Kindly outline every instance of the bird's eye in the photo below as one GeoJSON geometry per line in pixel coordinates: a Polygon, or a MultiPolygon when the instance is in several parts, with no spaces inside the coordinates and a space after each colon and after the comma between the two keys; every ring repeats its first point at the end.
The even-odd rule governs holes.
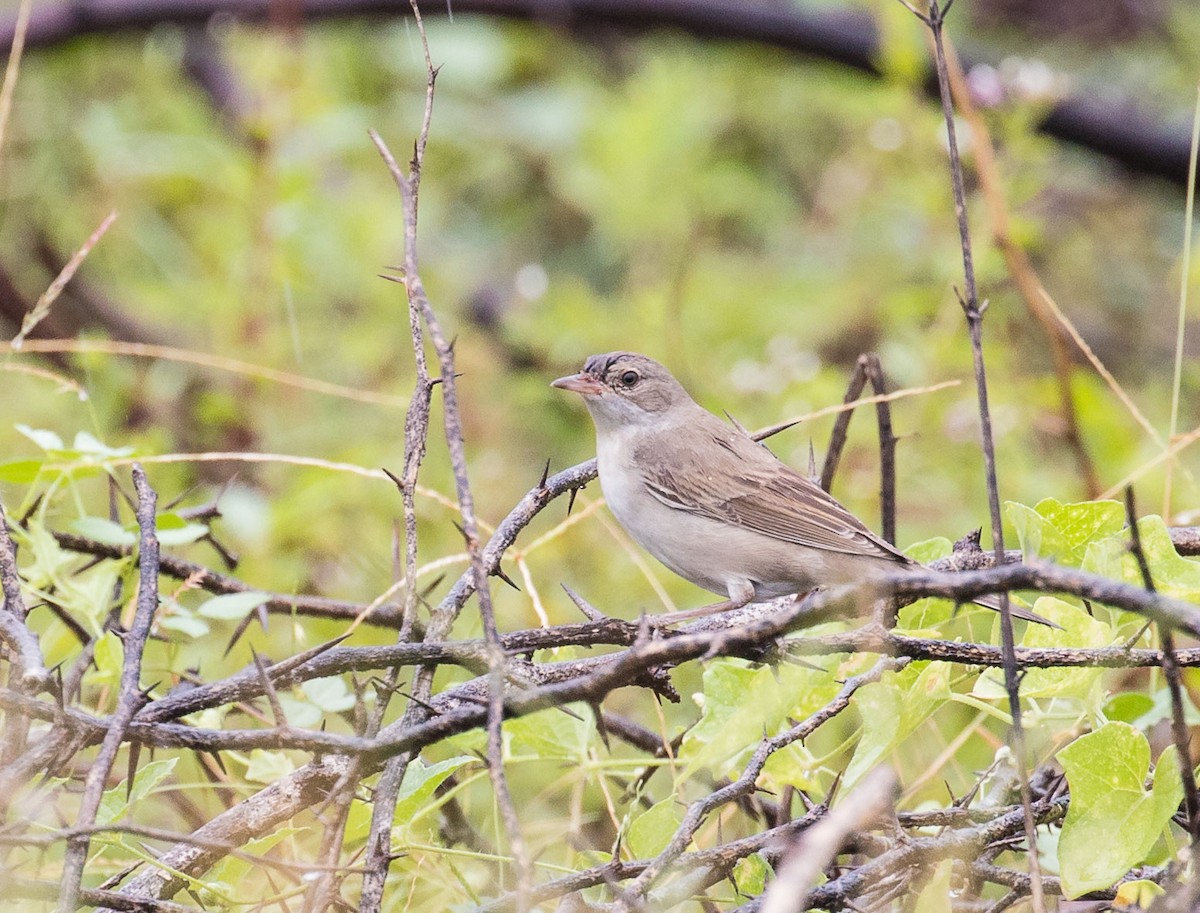
{"type": "Polygon", "coordinates": [[[639,374],[635,371],[631,370],[626,370],[620,377],[620,381],[624,387],[631,387],[637,383],[640,378],[639,374]]]}

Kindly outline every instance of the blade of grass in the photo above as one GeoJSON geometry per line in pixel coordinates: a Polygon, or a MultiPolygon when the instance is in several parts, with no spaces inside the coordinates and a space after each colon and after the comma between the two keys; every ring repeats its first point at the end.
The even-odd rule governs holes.
{"type": "Polygon", "coordinates": [[[32,6],[32,0],[22,0],[19,6],[12,45],[5,72],[3,84],[0,88],[0,152],[2,150],[24,47],[25,39],[32,6]]]}
{"type": "MultiPolygon", "coordinates": [[[[1181,270],[1180,293],[1175,352],[1171,408],[1168,441],[1174,441],[1178,430],[1178,417],[1181,385],[1187,303],[1190,274],[1190,263],[1198,149],[1200,145],[1200,85],[1197,85],[1197,98],[1193,119],[1186,200],[1183,252],[1181,270]]],[[[1174,459],[1167,462],[1162,515],[1168,521],[1171,515],[1171,496],[1174,459]]]]}

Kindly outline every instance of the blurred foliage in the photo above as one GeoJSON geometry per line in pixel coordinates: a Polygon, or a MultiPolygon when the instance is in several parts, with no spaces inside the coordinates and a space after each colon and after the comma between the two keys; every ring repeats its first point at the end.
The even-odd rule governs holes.
{"type": "MultiPolygon", "coordinates": [[[[875,348],[896,388],[962,380],[961,386],[893,404],[899,447],[900,544],[987,526],[970,352],[953,287],[962,277],[940,116],[918,85],[922,33],[904,10],[872,1],[885,38],[883,81],[756,46],[601,31],[578,40],[546,27],[465,17],[428,23],[440,78],[421,198],[421,276],[456,345],[472,481],[482,518],[494,524],[538,478],[547,457],[557,469],[593,455],[592,427],[580,405],[546,385],[596,351],[637,349],[664,359],[704,404],[757,428],[838,402],[858,353],[875,348]]],[[[32,302],[53,277],[35,251],[41,237],[65,259],[112,208],[121,216],[86,262],[79,278],[168,344],[405,399],[414,377],[402,288],[376,276],[401,260],[400,200],[365,131],[374,126],[403,158],[419,125],[425,81],[417,34],[404,20],[329,22],[292,35],[215,20],[203,34],[162,26],[145,35],[82,39],[26,57],[0,167],[0,265],[32,302]],[[184,65],[199,56],[236,86],[244,106],[220,111],[184,65]]],[[[97,635],[127,561],[85,562],[54,547],[49,528],[119,539],[133,527],[109,522],[103,461],[175,453],[251,450],[396,470],[402,458],[403,407],[342,399],[204,366],[90,353],[49,362],[29,354],[0,356],[0,498],[15,517],[37,506],[21,537],[31,587],[53,585],[89,633],[97,635]],[[87,396],[16,369],[33,364],[73,379],[87,396]]],[[[1183,229],[1181,192],[1128,174],[1032,132],[1041,104],[1012,101],[988,112],[1015,226],[1049,289],[1157,428],[1166,435],[1183,229]]],[[[609,848],[617,831],[648,853],[665,841],[701,766],[734,771],[761,730],[820,707],[865,658],[773,673],[725,659],[673,676],[686,701],[656,714],[640,692],[608,703],[671,735],[699,719],[648,807],[613,802],[642,765],[631,749],[604,750],[587,720],[549,711],[510,725],[511,777],[545,868],[594,865],[604,854],[565,843],[609,848]],[[730,720],[751,695],[766,716],[730,720]]],[[[390,584],[399,496],[386,480],[292,463],[183,460],[149,466],[164,502],[200,503],[224,489],[216,532],[242,557],[238,575],[257,588],[370,600],[390,584]]],[[[1085,494],[1063,432],[1047,345],[986,235],[980,200],[971,199],[977,269],[990,308],[985,333],[1002,496],[1012,499],[1007,528],[1024,549],[1127,577],[1129,556],[1100,547],[1116,541],[1123,519],[1105,504],[1079,507],[1093,528],[1061,518],[1085,494]]],[[[821,791],[849,761],[898,760],[911,804],[965,790],[1001,746],[1004,712],[993,678],[946,665],[915,665],[864,690],[860,703],[869,739],[849,714],[772,760],[763,777],[821,791]]],[[[556,624],[578,617],[557,586],[563,580],[615,616],[709,599],[638,554],[588,491],[568,527],[555,504],[520,539],[507,569],[525,591],[496,590],[503,629],[536,625],[535,598],[556,624]]],[[[443,909],[492,888],[490,862],[441,853],[435,807],[455,795],[491,841],[497,837],[477,735],[438,748],[406,779],[394,909],[443,909]]],[[[1030,48],[1014,25],[952,17],[951,35],[1001,53],[1038,54],[1081,86],[1122,86],[1168,117],[1193,103],[1200,11],[1178,2],[1153,30],[1103,53],[1070,35],[1030,48]]],[[[255,600],[221,602],[172,588],[143,679],[171,684],[191,668],[212,679],[248,663],[250,645],[282,656],[341,633],[335,624],[277,618],[221,657],[220,648],[255,600]]],[[[1162,684],[1154,674],[1038,671],[1035,753],[1048,759],[1086,723],[1123,719],[1164,747],[1162,684]]],[[[1161,452],[1092,371],[1080,367],[1073,385],[1086,444],[1107,486],[1161,452]]],[[[206,785],[220,774],[194,758],[138,772],[138,796],[177,790],[205,817],[301,759],[258,753],[232,760],[224,791],[206,785]]],[[[878,462],[871,418],[857,418],[834,493],[875,525],[878,462]]],[[[1137,630],[1133,619],[1090,619],[1074,604],[1037,606],[1067,630],[1029,633],[1030,643],[1116,644],[1137,630]]],[[[287,696],[294,723],[337,718],[352,695],[341,681],[314,683],[287,696]]],[[[462,551],[451,509],[429,497],[419,500],[423,562],[462,551]]],[[[906,613],[915,629],[936,622],[947,636],[995,636],[993,616],[922,605],[906,613]]],[[[833,420],[826,417],[774,438],[773,450],[795,467],[822,453],[833,420]]],[[[85,694],[97,710],[110,700],[122,646],[111,633],[100,641],[85,694]]],[[[1144,533],[1156,566],[1194,598],[1197,579],[1151,519],[1144,533]]],[[[1171,506],[1179,522],[1200,522],[1200,460],[1186,450],[1171,506]]],[[[217,905],[245,897],[247,867],[231,858],[205,888],[217,905]]],[[[1193,357],[1185,364],[1180,430],[1200,426],[1200,372],[1193,357]]],[[[79,652],[67,627],[37,615],[50,663],[79,652]]],[[[175,552],[214,565],[218,556],[174,515],[175,552]]],[[[105,876],[129,862],[136,842],[115,836],[90,873],[105,876]]],[[[435,432],[422,482],[452,492],[444,449],[435,432]]],[[[1164,482],[1160,465],[1138,482],[1143,508],[1158,510],[1164,482]]],[[[317,837],[300,827],[251,849],[279,842],[309,859],[317,837]]],[[[354,803],[347,845],[365,839],[369,807],[354,803]]],[[[352,643],[391,642],[393,634],[364,627],[352,643]]],[[[455,634],[479,635],[478,621],[467,610],[455,634]]],[[[463,564],[457,562],[429,595],[436,602],[463,564]]],[[[761,859],[739,884],[762,883],[761,859]]],[[[205,725],[218,725],[229,710],[205,712],[205,725]]]]}

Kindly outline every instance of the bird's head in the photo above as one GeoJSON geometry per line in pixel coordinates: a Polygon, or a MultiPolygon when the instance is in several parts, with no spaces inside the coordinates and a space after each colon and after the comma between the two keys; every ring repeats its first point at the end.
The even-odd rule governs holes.
{"type": "Polygon", "coordinates": [[[691,397],[663,365],[644,355],[627,352],[614,352],[589,357],[580,373],[560,378],[552,382],[553,387],[579,393],[598,427],[606,430],[635,425],[661,424],[668,420],[671,411],[692,403],[691,397]]]}

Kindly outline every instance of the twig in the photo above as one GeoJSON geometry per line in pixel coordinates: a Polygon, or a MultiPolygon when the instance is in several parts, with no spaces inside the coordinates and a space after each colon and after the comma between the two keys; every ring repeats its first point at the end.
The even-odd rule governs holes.
{"type": "MultiPolygon", "coordinates": [[[[971,345],[978,397],[981,437],[995,560],[1000,564],[1004,555],[1003,530],[995,460],[995,453],[982,344],[982,326],[984,310],[978,298],[966,204],[962,164],[958,146],[948,69],[943,37],[944,18],[952,0],[948,0],[944,8],[935,0],[930,0],[928,15],[922,18],[933,37],[937,77],[948,141],[952,188],[963,263],[965,296],[958,296],[966,318],[971,345]]],[[[1019,693],[1019,675],[1016,663],[1012,613],[1008,593],[1000,593],[999,599],[1005,684],[1013,723],[1009,736],[1015,757],[1022,799],[1029,862],[1033,876],[1032,902],[1035,913],[1044,913],[1045,907],[1040,884],[1040,869],[1025,753],[1025,742],[1019,693]]]]}
{"type": "Polygon", "coordinates": [[[885,658],[880,660],[867,672],[848,680],[839,693],[830,703],[804,721],[778,735],[761,741],[738,779],[726,786],[691,804],[680,825],[667,845],[625,890],[623,904],[636,904],[646,893],[651,885],[684,851],[707,816],[716,808],[750,794],[768,758],[775,752],[797,741],[805,739],[823,724],[847,708],[854,693],[863,685],[879,680],[885,671],[902,669],[909,661],[885,658]]]}
{"type": "MultiPolygon", "coordinates": [[[[139,682],[143,651],[158,604],[159,543],[156,534],[156,494],[149,484],[141,465],[134,465],[132,475],[138,498],[137,519],[140,532],[139,551],[139,582],[134,619],[124,639],[124,655],[117,706],[97,757],[88,769],[76,821],[76,827],[85,828],[94,823],[108,776],[133,717],[144,701],[139,682]]],[[[61,879],[60,910],[74,911],[78,904],[82,873],[90,844],[90,837],[86,832],[68,841],[61,879]]]]}
{"type": "Polygon", "coordinates": [[[54,302],[59,296],[94,247],[117,218],[117,212],[112,210],[91,234],[38,299],[34,306],[25,317],[18,333],[10,342],[11,349],[19,352],[27,335],[45,318],[54,302]]]}
{"type": "Polygon", "coordinates": [[[28,28],[32,6],[32,0],[21,0],[18,7],[3,82],[0,86],[0,161],[2,161],[3,145],[10,113],[28,28]]]}
{"type": "MultiPolygon", "coordinates": [[[[843,405],[849,405],[858,399],[867,381],[871,382],[875,395],[880,453],[881,486],[880,490],[881,512],[881,530],[883,538],[890,543],[895,544],[896,507],[895,502],[895,451],[897,440],[893,433],[884,376],[878,354],[867,353],[859,356],[843,401],[843,405]]],[[[847,410],[839,413],[830,437],[830,441],[819,482],[822,489],[829,492],[845,444],[852,412],[847,410]]]]}
{"type": "Polygon", "coordinates": [[[20,671],[20,680],[25,687],[35,690],[48,680],[38,640],[25,624],[27,612],[21,593],[14,545],[11,538],[3,505],[0,505],[0,591],[3,595],[4,602],[0,612],[0,637],[12,652],[20,671]]]}
{"type": "MultiPolygon", "coordinates": [[[[1171,701],[1172,736],[1177,751],[1186,810],[1193,871],[1200,871],[1200,803],[1190,750],[1190,735],[1184,709],[1179,660],[1171,626],[1159,623],[1158,628],[1162,651],[1162,668],[1171,701]]],[[[1140,538],[1134,490],[1131,484],[1125,491],[1125,505],[1127,522],[1130,530],[1130,551],[1134,556],[1146,590],[1154,593],[1156,589],[1140,538]]],[[[1194,877],[1185,889],[1193,899],[1200,895],[1200,890],[1194,877]]]]}
{"type": "Polygon", "coordinates": [[[1064,426],[1064,438],[1074,454],[1088,497],[1094,499],[1101,490],[1094,463],[1086,448],[1080,427],[1072,388],[1072,361],[1062,329],[1045,303],[1047,295],[1025,249],[1012,237],[1008,210],[995,158],[995,152],[987,123],[973,102],[959,58],[950,42],[945,40],[946,60],[954,101],[969,125],[976,172],[989,216],[993,241],[1001,252],[1029,313],[1041,327],[1050,347],[1059,388],[1060,410],[1064,426]]]}
{"type": "Polygon", "coordinates": [[[892,806],[895,799],[897,783],[896,775],[889,767],[881,766],[875,769],[819,823],[801,834],[781,862],[776,879],[766,889],[761,906],[763,913],[787,913],[804,910],[810,889],[816,884],[821,874],[840,852],[848,837],[853,833],[866,829],[892,806]]]}

